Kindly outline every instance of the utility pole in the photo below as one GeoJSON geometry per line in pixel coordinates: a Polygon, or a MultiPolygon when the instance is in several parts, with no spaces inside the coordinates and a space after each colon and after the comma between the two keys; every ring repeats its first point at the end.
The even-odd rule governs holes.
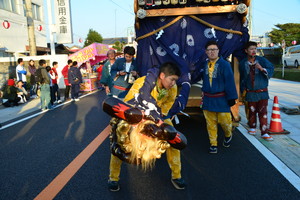
{"type": "Polygon", "coordinates": [[[36,56],[37,52],[36,49],[36,42],[34,28],[34,23],[32,11],[32,4],[31,0],[25,0],[25,6],[27,22],[28,34],[29,44],[30,56],[36,56]]]}

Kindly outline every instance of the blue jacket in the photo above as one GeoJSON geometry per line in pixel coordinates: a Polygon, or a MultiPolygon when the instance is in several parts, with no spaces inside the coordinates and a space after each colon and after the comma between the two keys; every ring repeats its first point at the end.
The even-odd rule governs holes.
{"type": "Polygon", "coordinates": [[[204,95],[203,100],[203,104],[202,109],[207,110],[213,112],[230,112],[230,107],[228,104],[228,100],[237,99],[238,97],[234,80],[233,72],[231,68],[230,63],[225,61],[221,56],[216,63],[214,67],[212,82],[212,86],[210,86],[209,78],[208,65],[208,61],[204,62],[203,67],[203,71],[202,75],[203,83],[202,91],[205,93],[214,94],[224,92],[225,94],[224,96],[216,97],[211,97],[204,95]]]}
{"type": "MultiPolygon", "coordinates": [[[[126,62],[125,58],[120,58],[115,61],[115,62],[111,67],[111,76],[113,80],[113,86],[111,90],[111,94],[116,96],[120,98],[124,98],[128,92],[132,85],[133,84],[128,83],[128,80],[125,80],[126,75],[121,76],[117,76],[117,72],[124,71],[126,70],[126,62]],[[117,88],[119,87],[126,88],[126,90],[121,90],[117,88]]],[[[134,71],[138,71],[137,66],[136,60],[134,59],[133,59],[130,67],[129,72],[134,71]]]]}
{"type": "Polygon", "coordinates": [[[68,79],[69,83],[71,83],[72,85],[76,84],[74,85],[82,83],[82,75],[79,69],[79,68],[71,66],[69,69],[68,74],[68,79]]]}
{"type": "MultiPolygon", "coordinates": [[[[262,72],[256,68],[255,71],[254,87],[252,87],[250,75],[250,68],[248,63],[248,59],[246,58],[241,61],[239,66],[240,74],[240,91],[242,92],[245,90],[258,90],[268,88],[269,78],[273,76],[274,71],[274,67],[272,63],[271,63],[266,59],[264,57],[256,56],[255,59],[262,67],[266,69],[267,73],[262,72]]],[[[260,100],[266,99],[270,99],[269,98],[268,90],[264,92],[248,92],[247,91],[245,100],[249,102],[256,102],[260,100]]]]}

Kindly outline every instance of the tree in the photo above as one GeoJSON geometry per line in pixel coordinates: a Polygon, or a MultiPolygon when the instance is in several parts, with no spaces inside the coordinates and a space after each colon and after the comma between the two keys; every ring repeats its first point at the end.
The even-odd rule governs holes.
{"type": "Polygon", "coordinates": [[[287,23],[285,24],[278,24],[274,25],[278,28],[273,28],[273,30],[269,33],[269,37],[270,37],[273,43],[280,43],[281,45],[282,40],[285,40],[286,44],[286,46],[292,46],[292,41],[295,40],[298,42],[296,43],[300,43],[300,23],[287,23]]]}
{"type": "Polygon", "coordinates": [[[94,29],[89,29],[89,31],[87,35],[87,37],[84,43],[84,47],[85,47],[95,42],[100,43],[102,43],[103,39],[101,35],[102,34],[100,34],[96,31],[92,30],[94,29]]]}
{"type": "Polygon", "coordinates": [[[124,42],[116,41],[113,46],[112,48],[116,49],[118,53],[119,52],[122,53],[123,49],[123,47],[127,44],[123,41],[124,42]]]}

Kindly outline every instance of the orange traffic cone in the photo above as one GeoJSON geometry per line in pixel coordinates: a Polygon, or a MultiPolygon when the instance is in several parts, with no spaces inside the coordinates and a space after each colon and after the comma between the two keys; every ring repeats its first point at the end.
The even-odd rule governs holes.
{"type": "Polygon", "coordinates": [[[274,96],[274,100],[272,112],[270,124],[269,131],[268,129],[269,134],[289,134],[290,132],[283,129],[282,126],[280,114],[280,110],[278,102],[278,97],[276,96],[274,96]]]}

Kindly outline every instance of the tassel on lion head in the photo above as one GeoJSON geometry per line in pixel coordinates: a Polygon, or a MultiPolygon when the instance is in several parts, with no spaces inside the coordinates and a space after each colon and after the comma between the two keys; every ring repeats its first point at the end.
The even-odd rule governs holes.
{"type": "Polygon", "coordinates": [[[161,156],[166,150],[170,145],[167,141],[161,140],[157,138],[148,136],[142,133],[141,132],[146,124],[154,124],[154,122],[149,120],[143,121],[138,124],[134,126],[130,124],[124,120],[119,120],[115,118],[111,119],[111,124],[116,123],[116,135],[117,141],[122,151],[129,156],[128,162],[131,163],[140,164],[144,170],[150,169],[154,166],[156,159],[161,157],[161,156]]]}
{"type": "Polygon", "coordinates": [[[172,146],[173,147],[181,150],[186,147],[187,142],[185,136],[179,132],[174,127],[160,121],[144,115],[142,111],[127,104],[118,99],[110,97],[103,101],[103,110],[113,117],[110,123],[112,127],[110,138],[111,140],[111,153],[124,161],[135,164],[140,164],[144,170],[150,169],[154,166],[156,159],[160,158],[165,151],[172,146]]]}

